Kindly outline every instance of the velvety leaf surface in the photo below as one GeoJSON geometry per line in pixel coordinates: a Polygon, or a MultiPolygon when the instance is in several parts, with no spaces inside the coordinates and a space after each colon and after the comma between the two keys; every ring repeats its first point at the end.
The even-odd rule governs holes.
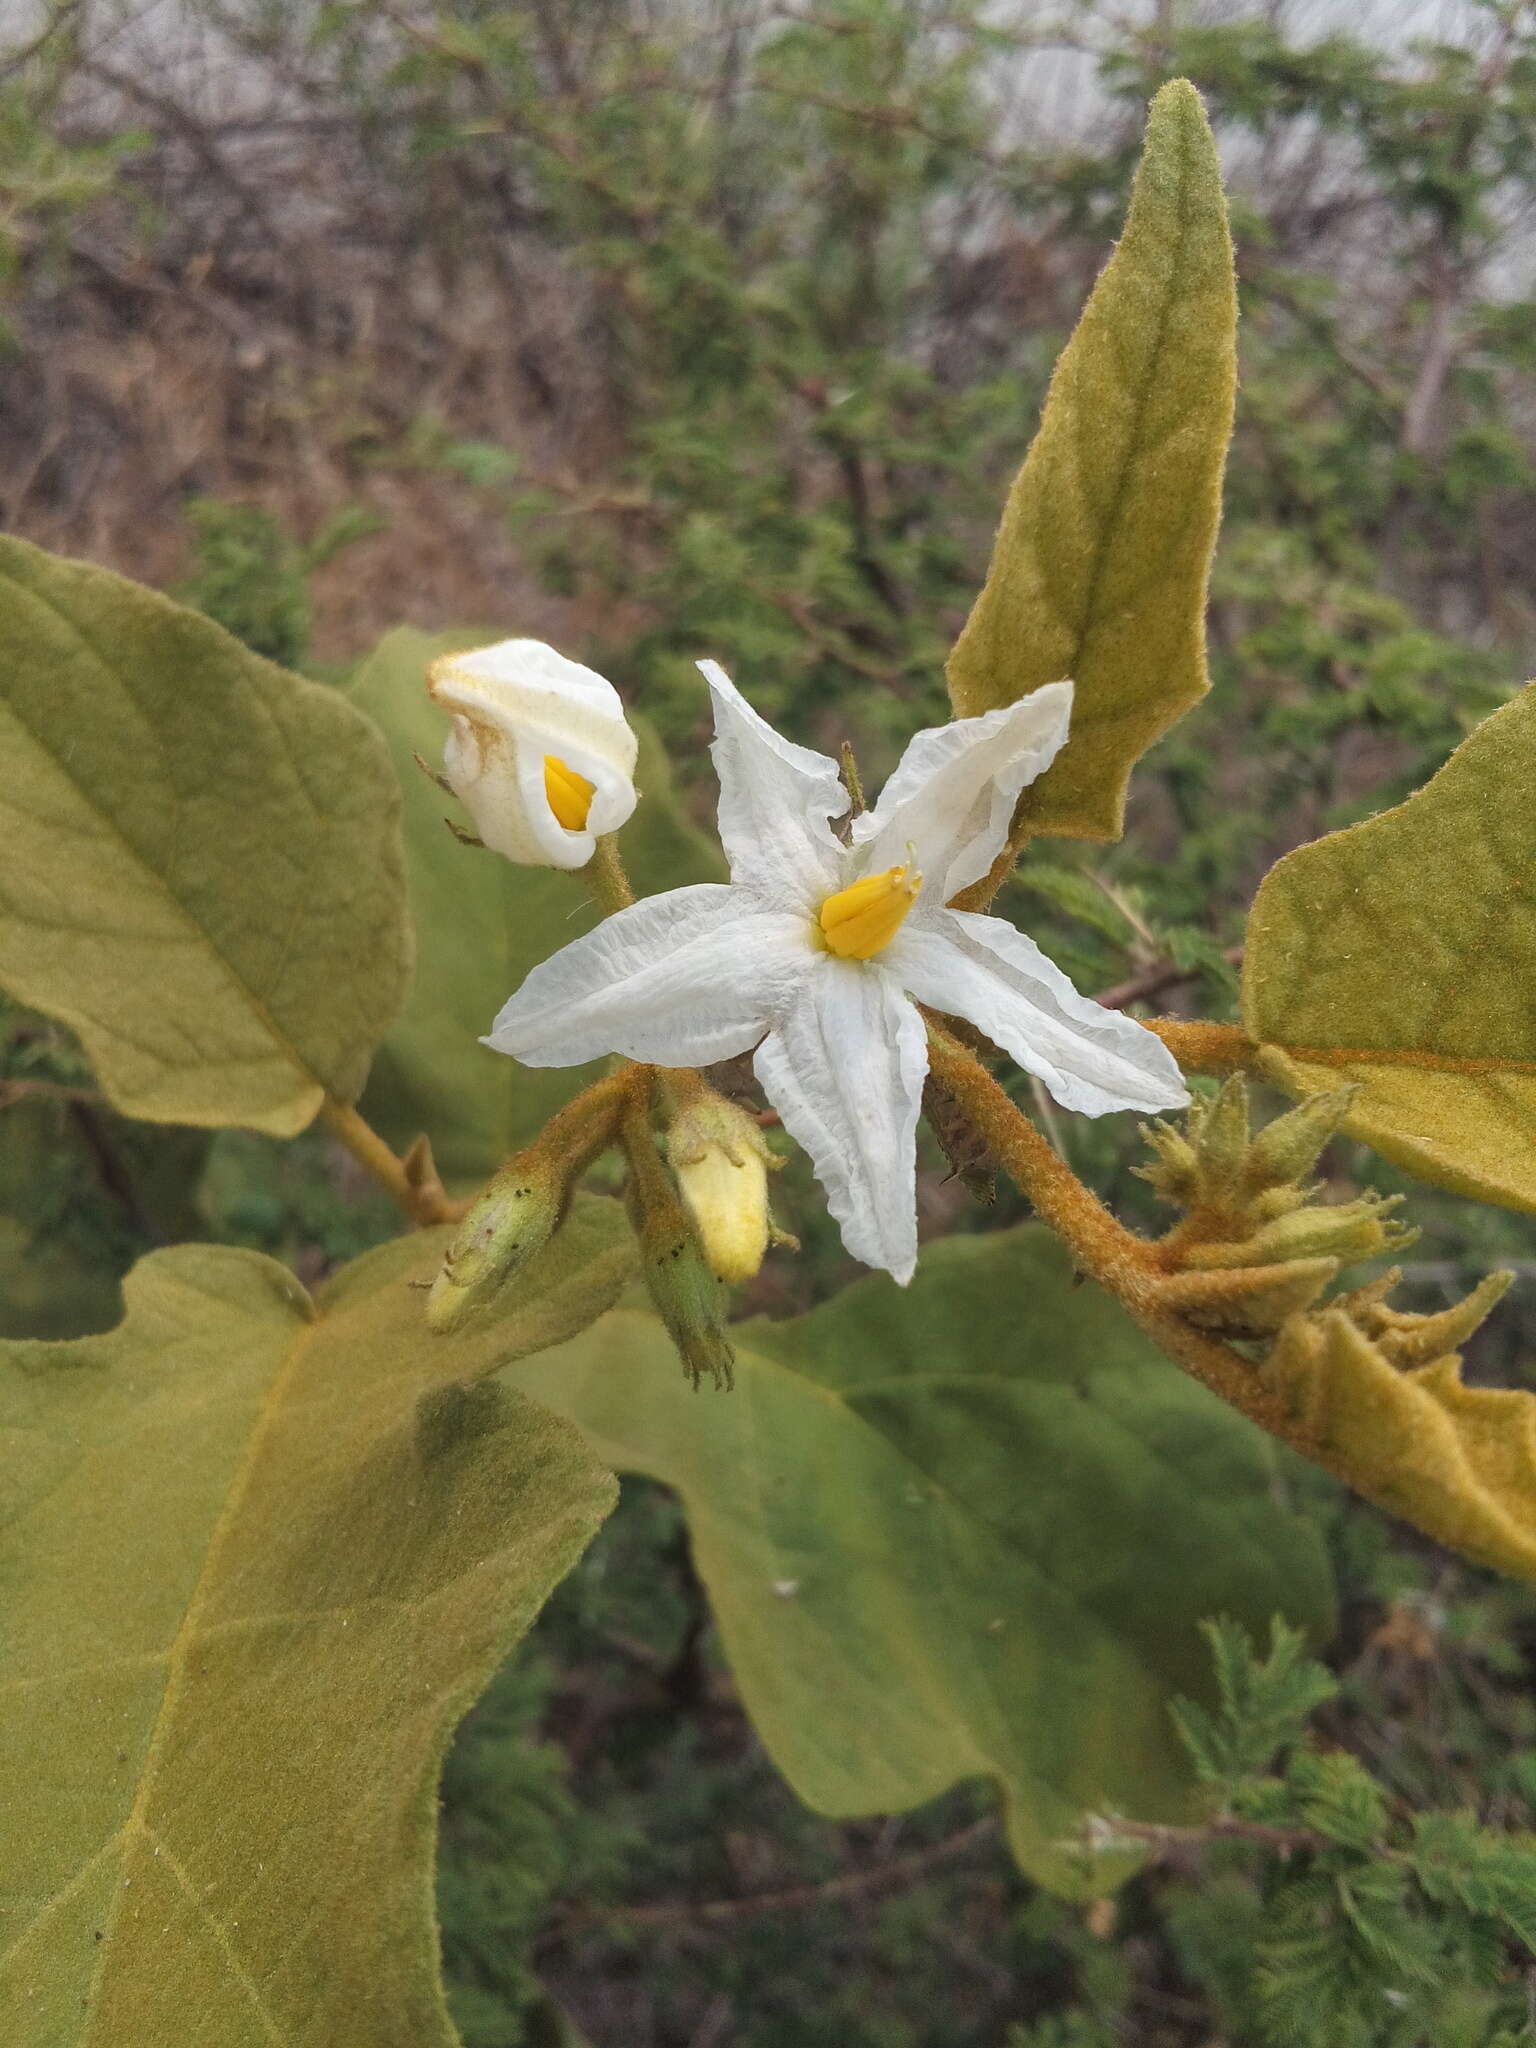
{"type": "Polygon", "coordinates": [[[1051,768],[1025,795],[1020,814],[1033,832],[1099,839],[1120,835],[1128,777],[1139,755],[1208,689],[1204,642],[1206,587],[1219,517],[1221,476],[1233,416],[1237,309],[1231,248],[1215,146],[1194,86],[1175,80],[1155,95],[1124,233],[1055,369],[1038,433],[1008,497],[987,580],[948,662],[950,690],[957,716],[983,713],[1063,677],[1076,682],[1071,740],[1051,768]]]}
{"type": "Polygon", "coordinates": [[[1359,1493],[1479,1563],[1528,1581],[1536,1581],[1536,1397],[1529,1390],[1470,1386],[1462,1380],[1458,1353],[1406,1370],[1339,1312],[1308,1319],[1261,1364],[1261,1373],[1289,1402],[1359,1493]]]}
{"type": "Polygon", "coordinates": [[[1393,809],[1288,854],[1264,879],[1250,914],[1244,964],[1244,1020],[1269,1075],[1298,1095],[1354,1080],[1364,1085],[1344,1128],[1414,1174],[1458,1193],[1517,1208],[1536,1210],[1536,687],[1533,683],[1476,729],[1424,788],[1393,809]]]}
{"type": "MultiPolygon", "coordinates": [[[[438,767],[449,721],[426,695],[426,665],[440,654],[493,640],[494,632],[469,630],[431,635],[407,628],[390,633],[357,673],[351,695],[386,732],[404,796],[409,892],[419,941],[415,986],[379,1051],[363,1107],[370,1118],[399,1147],[429,1130],[439,1171],[454,1189],[477,1183],[536,1134],[554,1111],[601,1072],[602,1062],[571,1069],[528,1069],[478,1043],[504,1002],[533,966],[592,926],[598,915],[582,883],[569,873],[514,864],[454,840],[443,819],[468,822],[453,799],[434,786],[412,760],[413,751],[438,767]]],[[[635,778],[643,798],[620,843],[638,895],[725,876],[719,849],[689,825],[669,796],[666,759],[654,736],[636,719],[642,745],[635,778]]]]}
{"type": "Polygon", "coordinates": [[[0,1345],[0,1567],[5,1613],[0,1784],[6,1850],[0,1881],[0,2038],[8,2048],[124,2048],[186,2042],[221,2048],[450,2048],[431,1910],[436,1778],[451,1730],[610,1508],[614,1486],[569,1426],[483,1375],[512,1356],[573,1334],[613,1299],[631,1264],[614,1204],[586,1203],[487,1330],[448,1340],[427,1337],[412,1279],[432,1273],[448,1231],[390,1243],[344,1270],[313,1304],[284,1267],[244,1250],[182,1246],[144,1259],[126,1282],[127,1318],[115,1332],[65,1343],[0,1345]]]}
{"type": "Polygon", "coordinates": [[[1276,1610],[1326,1630],[1331,1598],[1319,1539],[1279,1503],[1268,1440],[1161,1358],[1099,1290],[1075,1287],[1057,1240],[1031,1228],[930,1246],[908,1291],[872,1276],[801,1319],[737,1325],[737,1389],[730,1396],[694,1395],[653,1317],[621,1307],[575,1342],[517,1366],[508,1378],[579,1423],[604,1458],[674,1485],[687,1506],[695,1551],[745,1703],[777,1764],[807,1803],[834,1816],[903,1810],[976,1773],[1000,1782],[1013,1850],[1030,1873],[1067,1890],[1105,1882],[1065,1840],[1089,1809],[1168,1818],[1184,1812],[1190,1787],[1166,1709],[1174,1692],[1201,1693],[1209,1675],[1198,1619],[1223,1612],[1262,1627],[1276,1610]]]}
{"type": "Polygon", "coordinates": [[[76,1030],[114,1106],[139,1118],[294,1134],[312,1120],[326,1092],[350,1103],[362,1087],[372,1049],[403,995],[409,957],[395,788],[377,734],[333,690],[305,682],[259,658],[209,620],[119,576],[0,537],[0,827],[6,847],[0,878],[0,986],[76,1030]]]}

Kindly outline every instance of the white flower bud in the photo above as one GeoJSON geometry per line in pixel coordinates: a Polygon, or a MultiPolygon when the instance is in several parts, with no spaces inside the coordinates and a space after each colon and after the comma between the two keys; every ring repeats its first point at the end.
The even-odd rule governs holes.
{"type": "Polygon", "coordinates": [[[517,863],[575,869],[592,859],[597,836],[615,831],[629,818],[637,799],[632,777],[638,747],[617,693],[606,679],[541,642],[519,638],[439,659],[429,668],[429,693],[453,718],[444,753],[445,778],[470,813],[483,844],[517,863]]]}

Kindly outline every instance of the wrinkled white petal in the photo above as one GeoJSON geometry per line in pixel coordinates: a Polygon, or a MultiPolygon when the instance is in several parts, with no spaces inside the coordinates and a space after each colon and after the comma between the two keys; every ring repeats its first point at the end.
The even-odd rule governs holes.
{"type": "Polygon", "coordinates": [[[712,751],[720,786],[718,825],[734,883],[768,902],[810,910],[839,886],[842,851],[828,823],[847,809],[848,801],[836,764],[821,754],[784,739],[751,708],[715,661],[698,663],[712,693],[716,731],[712,751]]]}
{"type": "Polygon", "coordinates": [[[659,1065],[702,1065],[743,1052],[762,1036],[773,1016],[792,1006],[798,986],[821,956],[813,949],[804,916],[767,910],[728,885],[702,884],[651,897],[610,917],[532,971],[499,1014],[485,1043],[532,1066],[567,1066],[612,1052],[659,1065]]]}
{"type": "Polygon", "coordinates": [[[1084,997],[1031,940],[998,918],[938,909],[907,924],[881,957],[909,993],[928,1007],[966,1018],[1025,1070],[1038,1078],[1057,1102],[1067,1109],[1094,1116],[1120,1110],[1159,1111],[1180,1107],[1189,1100],[1178,1066],[1158,1037],[1135,1022],[1084,997]]]}
{"type": "Polygon", "coordinates": [[[888,1270],[905,1285],[916,1262],[915,1132],[928,1061],[925,1026],[914,1007],[883,968],[820,954],[796,1004],[780,1020],[754,1056],[756,1075],[792,1138],[808,1153],[849,1252],[864,1263],[888,1270]]]}
{"type": "Polygon", "coordinates": [[[910,845],[924,879],[923,900],[941,904],[984,875],[1005,842],[1019,793],[1050,764],[1067,739],[1074,690],[1070,681],[1044,686],[1010,706],[914,734],[873,809],[853,822],[853,845],[868,849],[861,865],[872,872],[908,861],[910,845]]]}
{"type": "Polygon", "coordinates": [[[619,829],[637,803],[632,777],[638,745],[615,689],[604,677],[535,640],[511,640],[434,661],[428,674],[433,699],[454,715],[444,751],[444,772],[486,845],[519,863],[577,868],[592,858],[597,835],[619,829]],[[553,754],[595,786],[585,828],[575,832],[563,827],[550,808],[544,778],[545,756],[553,754]]]}

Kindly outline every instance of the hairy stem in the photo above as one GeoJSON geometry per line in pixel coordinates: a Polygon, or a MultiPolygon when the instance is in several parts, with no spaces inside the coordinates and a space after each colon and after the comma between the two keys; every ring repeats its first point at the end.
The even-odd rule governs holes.
{"type": "Polygon", "coordinates": [[[633,905],[636,900],[619,853],[616,833],[599,836],[592,859],[578,872],[606,916],[633,905]]]}
{"type": "Polygon", "coordinates": [[[1350,1482],[1352,1476],[1324,1453],[1310,1430],[1266,1386],[1251,1363],[1222,1341],[1196,1329],[1158,1300],[1167,1267],[1159,1247],[1132,1233],[1081,1183],[992,1076],[946,1030],[929,1019],[930,1069],[972,1120],[995,1158],[1033,1205],[1038,1215],[1064,1240],[1082,1270],[1120,1300],[1140,1326],[1181,1367],[1266,1430],[1350,1482]]]}
{"type": "Polygon", "coordinates": [[[930,1071],[965,1111],[995,1157],[1048,1224],[1070,1245],[1087,1269],[1122,1297],[1137,1290],[1143,1273],[1150,1274],[1151,1247],[1120,1224],[1075,1175],[993,1077],[949,1032],[929,1019],[930,1071]]]}
{"type": "Polygon", "coordinates": [[[1144,1020],[1145,1028],[1158,1036],[1184,1070],[1224,1078],[1230,1075],[1255,1071],[1258,1046],[1239,1026],[1175,1018],[1144,1020]]]}
{"type": "Polygon", "coordinates": [[[468,1205],[450,1201],[434,1169],[424,1175],[412,1171],[353,1106],[327,1097],[318,1119],[334,1138],[382,1185],[409,1218],[420,1227],[460,1220],[468,1205]]]}

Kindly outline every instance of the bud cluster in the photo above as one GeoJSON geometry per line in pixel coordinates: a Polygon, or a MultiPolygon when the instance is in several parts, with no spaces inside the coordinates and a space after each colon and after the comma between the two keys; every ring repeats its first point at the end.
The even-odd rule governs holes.
{"type": "MultiPolygon", "coordinates": [[[[727,1332],[728,1288],[755,1277],[769,1243],[795,1244],[772,1224],[767,1204],[767,1171],[776,1164],[754,1119],[692,1072],[632,1065],[587,1089],[553,1118],[536,1140],[498,1172],[470,1208],[428,1293],[427,1322],[439,1334],[451,1333],[485,1310],[552,1239],[565,1219],[576,1183],[600,1153],[618,1144],[629,1166],[626,1202],[648,1291],[696,1387],[707,1374],[717,1387],[731,1387],[733,1356],[727,1332]],[[662,1139],[653,1128],[653,1107],[661,1109],[662,1139]]],[[[430,1156],[422,1151],[419,1172],[431,1174],[430,1156]]]]}
{"type": "Polygon", "coordinates": [[[1402,1248],[1418,1234],[1392,1216],[1402,1198],[1366,1194],[1349,1202],[1327,1204],[1318,1199],[1322,1189],[1306,1180],[1357,1091],[1350,1086],[1313,1097],[1253,1133],[1244,1081],[1233,1077],[1213,1098],[1192,1104],[1182,1129],[1161,1121],[1144,1129],[1156,1160],[1137,1170],[1165,1200],[1186,1212],[1156,1248],[1166,1276],[1156,1288],[1159,1302],[1198,1326],[1238,1340],[1270,1337],[1290,1317],[1317,1304],[1343,1266],[1402,1248]]]}

